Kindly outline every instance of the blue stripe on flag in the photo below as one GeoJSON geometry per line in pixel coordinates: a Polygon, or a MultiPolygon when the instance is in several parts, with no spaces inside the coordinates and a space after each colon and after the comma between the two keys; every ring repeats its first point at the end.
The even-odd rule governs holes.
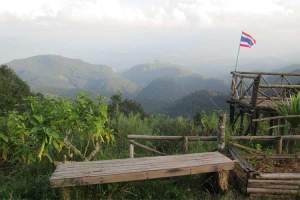
{"type": "Polygon", "coordinates": [[[251,46],[252,46],[255,44],[252,42],[253,41],[248,38],[241,36],[241,42],[246,42],[247,43],[251,46]]]}

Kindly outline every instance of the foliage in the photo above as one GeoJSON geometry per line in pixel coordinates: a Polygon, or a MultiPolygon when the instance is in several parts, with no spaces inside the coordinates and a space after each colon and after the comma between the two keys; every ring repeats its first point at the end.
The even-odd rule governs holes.
{"type": "Polygon", "coordinates": [[[197,113],[194,117],[194,121],[195,125],[200,126],[203,133],[207,135],[213,135],[215,132],[218,125],[218,117],[217,113],[213,112],[212,114],[208,115],[207,113],[203,112],[199,113],[197,113]]]}
{"type": "Polygon", "coordinates": [[[140,114],[143,118],[146,114],[144,111],[142,105],[137,102],[133,100],[127,99],[123,99],[122,95],[121,94],[117,94],[112,96],[111,95],[110,102],[108,109],[110,114],[110,118],[113,119],[115,118],[121,113],[125,114],[127,116],[131,114],[140,114]]]}
{"type": "Polygon", "coordinates": [[[23,103],[23,98],[33,94],[31,94],[30,89],[28,85],[15,74],[13,70],[9,68],[5,65],[1,65],[0,68],[0,114],[4,114],[11,110],[16,109],[14,108],[19,107],[21,106],[19,105],[23,103]]]}
{"type": "Polygon", "coordinates": [[[23,112],[14,111],[9,113],[7,118],[2,118],[6,123],[2,123],[2,138],[1,142],[6,144],[0,146],[0,152],[2,152],[2,159],[7,160],[14,160],[19,162],[30,163],[42,160],[46,157],[52,162],[55,159],[61,160],[65,158],[71,160],[90,160],[94,158],[99,151],[100,144],[106,142],[111,142],[113,137],[110,131],[107,127],[107,107],[100,98],[95,102],[85,95],[82,94],[77,96],[74,101],[66,99],[54,99],[48,98],[30,97],[26,99],[26,110],[23,112]]]}
{"type": "MultiPolygon", "coordinates": [[[[277,110],[280,115],[285,115],[283,116],[290,115],[300,115],[300,93],[297,94],[292,96],[291,95],[290,99],[283,102],[276,106],[277,110]]],[[[300,122],[300,118],[289,118],[287,119],[290,123],[292,128],[296,128],[299,124],[300,122]]]]}

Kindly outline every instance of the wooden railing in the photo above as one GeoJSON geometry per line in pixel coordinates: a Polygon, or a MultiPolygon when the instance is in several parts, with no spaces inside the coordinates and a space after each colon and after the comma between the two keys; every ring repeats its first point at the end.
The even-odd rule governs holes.
{"type": "MultiPolygon", "coordinates": [[[[293,141],[300,140],[300,135],[278,135],[274,136],[266,135],[258,135],[254,136],[250,135],[240,136],[226,136],[225,134],[226,114],[220,114],[219,119],[217,135],[209,136],[187,136],[189,135],[181,136],[166,136],[160,135],[162,136],[152,135],[128,135],[129,143],[130,143],[129,148],[129,155],[132,159],[135,153],[134,148],[138,147],[150,152],[155,153],[159,155],[166,155],[166,153],[158,151],[158,150],[152,147],[147,146],[136,141],[167,141],[182,142],[182,149],[184,153],[188,153],[188,147],[190,142],[201,141],[207,142],[212,141],[218,141],[218,150],[222,152],[224,151],[227,145],[242,149],[249,152],[254,152],[259,154],[263,153],[251,148],[244,145],[237,143],[244,141],[268,141],[276,143],[276,148],[277,154],[282,154],[283,148],[283,141],[293,141]]],[[[266,118],[254,119],[256,121],[265,121],[273,119],[278,119],[296,117],[300,117],[299,115],[292,115],[290,116],[279,116],[266,118]]]]}
{"type": "Polygon", "coordinates": [[[166,153],[158,151],[157,149],[147,146],[136,141],[136,140],[157,141],[170,141],[181,142],[182,140],[182,149],[184,153],[188,153],[188,148],[189,142],[196,141],[218,141],[218,150],[221,152],[225,150],[225,133],[226,115],[222,113],[219,117],[218,131],[218,135],[216,136],[166,136],[144,135],[128,135],[129,143],[129,154],[130,158],[133,158],[135,154],[135,147],[138,147],[150,152],[155,153],[161,155],[166,155],[166,153]]]}
{"type": "Polygon", "coordinates": [[[272,104],[272,102],[289,99],[291,95],[299,91],[300,91],[300,85],[295,83],[295,80],[290,80],[294,77],[299,77],[300,82],[300,73],[276,73],[254,72],[231,72],[232,76],[231,93],[231,100],[235,102],[245,100],[250,106],[255,107],[258,105],[262,105],[267,101],[271,102],[263,106],[270,107],[272,104]]]}

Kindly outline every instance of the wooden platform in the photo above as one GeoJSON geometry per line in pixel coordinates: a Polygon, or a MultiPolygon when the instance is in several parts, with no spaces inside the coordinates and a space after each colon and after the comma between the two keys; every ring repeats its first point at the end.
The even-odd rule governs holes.
{"type": "Polygon", "coordinates": [[[204,173],[232,170],[234,167],[234,162],[230,159],[218,152],[210,152],[206,153],[202,153],[178,155],[166,156],[150,157],[123,159],[109,160],[85,162],[71,162],[58,165],[55,171],[51,177],[50,182],[53,187],[65,187],[82,185],[86,185],[107,183],[131,181],[152,179],[166,177],[180,176],[204,173]]]}

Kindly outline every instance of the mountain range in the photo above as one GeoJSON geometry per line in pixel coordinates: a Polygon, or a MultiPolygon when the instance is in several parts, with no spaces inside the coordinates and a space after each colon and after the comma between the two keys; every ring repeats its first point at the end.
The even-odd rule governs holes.
{"type": "Polygon", "coordinates": [[[29,84],[34,91],[49,95],[58,95],[69,96],[81,90],[83,90],[102,95],[107,96],[111,95],[117,92],[121,92],[130,95],[136,92],[137,88],[136,84],[124,78],[119,74],[114,72],[111,67],[103,65],[96,65],[85,62],[79,59],[73,59],[64,57],[57,55],[41,55],[27,58],[14,60],[6,64],[15,70],[18,75],[29,84]]]}
{"type": "MultiPolygon", "coordinates": [[[[175,116],[181,113],[188,114],[182,110],[193,113],[198,110],[208,110],[205,108],[223,108],[224,106],[221,102],[226,102],[226,95],[229,91],[228,81],[203,77],[198,73],[193,72],[186,67],[170,63],[154,62],[137,65],[121,73],[115,72],[111,66],[91,64],[82,60],[64,57],[59,55],[39,55],[27,58],[17,59],[6,64],[15,70],[18,75],[29,84],[33,91],[42,93],[47,95],[64,96],[73,96],[80,91],[87,91],[95,95],[110,96],[117,93],[121,93],[128,98],[133,99],[142,104],[146,112],[160,112],[175,116]],[[215,107],[214,102],[218,102],[219,106],[215,107]]],[[[292,65],[279,70],[286,72],[293,71],[300,72],[300,65],[292,65]]]]}

